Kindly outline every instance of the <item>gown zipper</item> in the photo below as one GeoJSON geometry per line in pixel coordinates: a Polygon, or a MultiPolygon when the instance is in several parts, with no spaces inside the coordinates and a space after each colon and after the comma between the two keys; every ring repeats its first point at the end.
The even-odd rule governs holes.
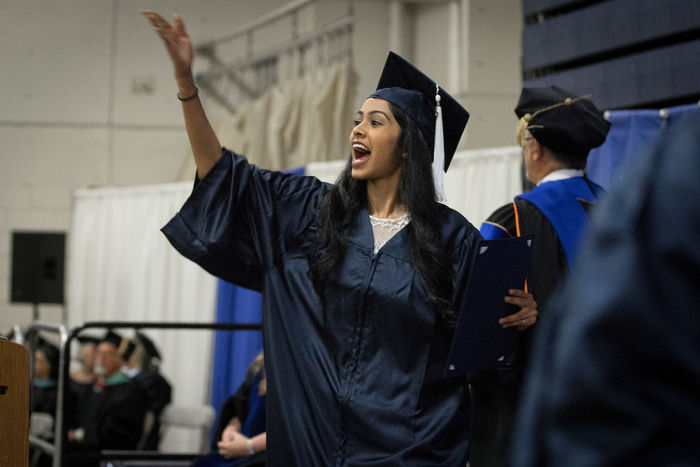
{"type": "Polygon", "coordinates": [[[342,384],[341,400],[339,401],[341,410],[341,434],[337,449],[336,464],[337,467],[344,465],[345,461],[345,457],[344,446],[347,439],[346,436],[347,418],[346,414],[352,394],[350,383],[358,365],[362,342],[362,338],[366,315],[365,310],[365,305],[369,287],[376,269],[377,260],[379,253],[372,252],[370,266],[363,285],[363,291],[358,306],[355,317],[355,326],[353,332],[351,355],[350,362],[345,372],[342,384]]]}

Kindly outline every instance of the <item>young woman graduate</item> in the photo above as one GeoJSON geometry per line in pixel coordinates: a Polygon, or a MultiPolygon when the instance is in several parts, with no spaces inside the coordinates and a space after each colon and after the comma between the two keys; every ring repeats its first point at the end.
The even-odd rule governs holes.
{"type": "MultiPolygon", "coordinates": [[[[187,129],[197,166],[197,181],[189,200],[162,230],[177,250],[213,274],[235,284],[263,292],[265,370],[267,377],[267,458],[269,465],[319,466],[338,465],[465,465],[468,453],[469,403],[465,380],[443,378],[454,323],[480,233],[459,213],[437,202],[432,172],[433,147],[442,148],[442,136],[436,133],[436,83],[397,55],[390,53],[378,87],[357,112],[349,140],[352,155],[335,185],[325,184],[314,178],[263,170],[252,165],[242,156],[222,148],[202,109],[191,73],[192,47],[181,17],[175,16],[173,26],[153,12],[143,12],[163,40],[172,60],[187,129]]],[[[445,116],[444,167],[448,166],[467,121],[468,112],[440,88],[438,101],[445,116]]],[[[436,161],[438,180],[443,174],[441,155],[436,161]]]]}

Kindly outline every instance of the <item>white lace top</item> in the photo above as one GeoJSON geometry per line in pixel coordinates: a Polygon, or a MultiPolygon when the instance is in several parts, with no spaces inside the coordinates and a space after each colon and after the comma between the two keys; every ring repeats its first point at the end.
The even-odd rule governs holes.
{"type": "Polygon", "coordinates": [[[378,218],[370,215],[369,217],[373,232],[374,238],[374,253],[376,254],[390,239],[410,222],[410,215],[407,213],[395,219],[390,219],[378,218]]]}

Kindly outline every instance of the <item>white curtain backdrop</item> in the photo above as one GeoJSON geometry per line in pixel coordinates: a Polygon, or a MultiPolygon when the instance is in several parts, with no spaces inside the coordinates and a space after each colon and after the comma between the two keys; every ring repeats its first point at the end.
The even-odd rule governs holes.
{"type": "MultiPolygon", "coordinates": [[[[497,148],[468,150],[456,152],[445,178],[445,186],[448,205],[462,214],[477,228],[497,208],[512,201],[513,197],[521,192],[521,150],[517,145],[497,148]]],[[[345,160],[313,163],[306,166],[306,174],[315,176],[326,182],[333,183],[343,169],[345,160]]]]}
{"type": "MultiPolygon", "coordinates": [[[[193,188],[191,182],[153,186],[117,188],[82,189],[75,192],[68,256],[68,323],[71,327],[86,321],[146,321],[213,322],[215,317],[216,280],[197,265],[183,258],[170,244],[159,230],[178,210],[193,188]]],[[[196,405],[209,403],[210,367],[213,331],[144,330],[154,341],[163,354],[161,371],[173,386],[173,401],[179,404],[196,405]]],[[[118,331],[129,338],[133,331],[125,329],[118,331]]]]}
{"type": "Polygon", "coordinates": [[[447,200],[446,204],[463,214],[475,227],[479,228],[482,222],[497,208],[512,201],[514,196],[522,192],[521,175],[521,150],[517,145],[497,148],[459,151],[455,154],[445,178],[445,187],[447,200]]]}
{"type": "Polygon", "coordinates": [[[344,168],[347,161],[345,160],[337,160],[335,161],[310,163],[305,168],[305,174],[317,177],[321,181],[333,184],[344,168]]]}

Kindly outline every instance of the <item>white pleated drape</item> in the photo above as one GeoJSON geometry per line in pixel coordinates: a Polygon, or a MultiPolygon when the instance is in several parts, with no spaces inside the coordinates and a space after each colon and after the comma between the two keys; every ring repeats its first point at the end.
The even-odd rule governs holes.
{"type": "MultiPolygon", "coordinates": [[[[68,261],[68,323],[71,327],[87,321],[140,321],[213,322],[215,317],[216,280],[194,263],[185,259],[173,248],[159,229],[176,213],[192,190],[192,182],[152,186],[77,190],[74,195],[72,227],[69,238],[68,261]]],[[[173,402],[192,406],[209,402],[210,367],[213,331],[143,330],[155,342],[163,355],[161,371],[173,386],[173,402]]],[[[130,329],[117,330],[128,338],[133,334],[130,329]]]]}
{"type": "Polygon", "coordinates": [[[485,219],[497,208],[512,201],[514,197],[522,192],[521,171],[521,150],[517,145],[499,148],[479,149],[460,151],[455,154],[445,178],[446,204],[463,214],[477,229],[485,219]]]}

